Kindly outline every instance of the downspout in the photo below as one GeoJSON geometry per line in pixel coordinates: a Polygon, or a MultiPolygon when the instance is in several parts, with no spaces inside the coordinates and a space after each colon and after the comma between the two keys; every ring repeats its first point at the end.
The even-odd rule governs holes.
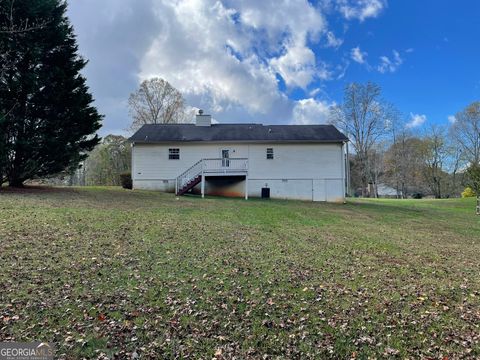
{"type": "Polygon", "coordinates": [[[134,189],[135,188],[134,183],[134,177],[136,173],[134,163],[134,156],[135,146],[135,142],[132,142],[131,145],[131,171],[132,189],[134,189]]]}
{"type": "Polygon", "coordinates": [[[350,171],[349,152],[349,142],[347,141],[345,142],[346,150],[346,156],[344,164],[345,168],[346,180],[346,192],[347,196],[351,196],[350,181],[350,171]]]}

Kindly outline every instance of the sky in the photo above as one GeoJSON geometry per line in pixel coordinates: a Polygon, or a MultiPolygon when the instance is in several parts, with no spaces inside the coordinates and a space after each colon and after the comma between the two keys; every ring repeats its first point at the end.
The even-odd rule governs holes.
{"type": "Polygon", "coordinates": [[[381,86],[384,99],[398,107],[408,127],[415,130],[433,124],[447,124],[455,120],[454,114],[473,101],[480,100],[480,0],[319,0],[315,1],[295,0],[69,0],[68,15],[77,35],[80,54],[89,61],[84,73],[98,109],[105,117],[100,134],[126,134],[131,121],[127,104],[129,94],[135,90],[141,81],[154,77],[164,78],[182,92],[189,106],[203,109],[221,123],[243,122],[271,124],[317,124],[326,123],[330,106],[342,102],[344,88],[348,83],[373,81],[381,86]]]}

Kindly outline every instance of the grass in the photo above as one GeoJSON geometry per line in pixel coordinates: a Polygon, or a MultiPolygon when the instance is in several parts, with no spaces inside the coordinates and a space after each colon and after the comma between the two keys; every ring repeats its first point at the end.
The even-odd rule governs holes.
{"type": "Polygon", "coordinates": [[[410,358],[479,358],[480,353],[480,217],[474,215],[474,199],[430,200],[353,200],[345,205],[302,202],[183,197],[177,200],[171,194],[103,188],[43,189],[0,192],[0,341],[54,341],[58,358],[205,358],[410,358]]]}

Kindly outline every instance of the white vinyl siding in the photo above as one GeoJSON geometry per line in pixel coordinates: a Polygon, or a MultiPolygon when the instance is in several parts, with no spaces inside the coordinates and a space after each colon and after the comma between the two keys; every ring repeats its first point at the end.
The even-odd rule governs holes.
{"type": "Polygon", "coordinates": [[[248,158],[248,188],[250,196],[260,196],[261,187],[266,185],[271,188],[271,197],[324,201],[338,201],[344,198],[344,155],[342,144],[293,144],[279,143],[272,144],[194,143],[171,143],[166,145],[148,144],[135,144],[132,154],[134,167],[132,175],[135,188],[144,188],[171,191],[174,186],[174,179],[198,161],[207,158],[221,158],[222,150],[229,149],[229,158],[248,158]],[[179,149],[180,158],[176,160],[169,160],[170,149],[179,149]],[[274,160],[268,158],[268,149],[273,149],[274,160]],[[163,182],[168,179],[168,183],[163,182]]]}
{"type": "Polygon", "coordinates": [[[206,158],[221,158],[221,149],[230,149],[229,154],[230,158],[248,158],[248,145],[242,145],[235,146],[230,144],[175,144],[165,145],[135,144],[135,156],[134,161],[136,165],[134,178],[139,180],[174,179],[183,172],[200,160],[206,158]],[[175,161],[168,161],[169,148],[180,148],[180,159],[175,161]]]}

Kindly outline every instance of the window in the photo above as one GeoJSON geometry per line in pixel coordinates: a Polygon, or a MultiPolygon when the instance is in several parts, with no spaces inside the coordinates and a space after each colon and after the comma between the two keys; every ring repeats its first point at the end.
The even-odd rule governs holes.
{"type": "Polygon", "coordinates": [[[180,150],[177,148],[170,148],[169,151],[169,159],[172,160],[179,160],[180,158],[180,150]]]}
{"type": "Polygon", "coordinates": [[[266,151],[266,159],[274,159],[274,155],[273,148],[267,148],[266,151]]]}

